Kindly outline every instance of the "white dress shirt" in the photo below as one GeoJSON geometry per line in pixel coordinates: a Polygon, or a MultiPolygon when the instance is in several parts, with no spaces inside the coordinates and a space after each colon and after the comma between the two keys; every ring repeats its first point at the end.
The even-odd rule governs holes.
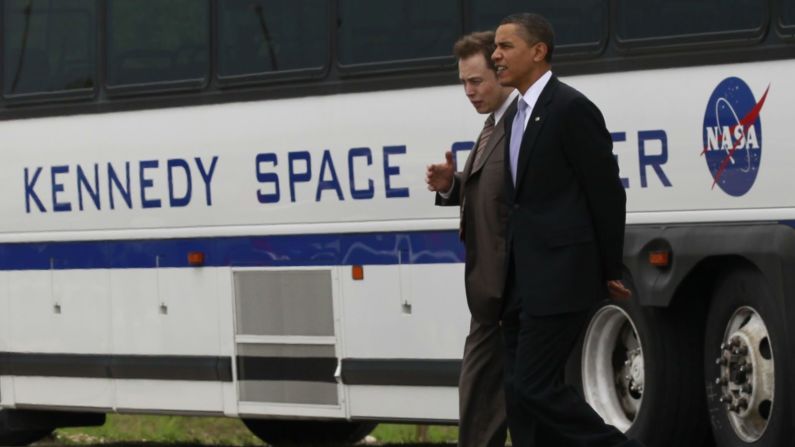
{"type": "Polygon", "coordinates": [[[526,129],[533,109],[539,97],[551,78],[552,74],[551,70],[546,71],[540,78],[533,83],[523,96],[523,100],[528,106],[523,129],[526,129]]]}

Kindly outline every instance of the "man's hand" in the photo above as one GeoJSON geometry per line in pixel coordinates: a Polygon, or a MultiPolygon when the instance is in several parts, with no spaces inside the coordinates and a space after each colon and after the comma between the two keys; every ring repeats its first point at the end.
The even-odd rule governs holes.
{"type": "Polygon", "coordinates": [[[607,284],[609,296],[614,299],[626,299],[631,298],[632,294],[630,290],[626,288],[620,280],[609,280],[607,284]]]}
{"type": "Polygon", "coordinates": [[[454,174],[453,155],[451,151],[447,151],[445,154],[445,163],[435,164],[427,166],[426,175],[426,182],[430,191],[439,192],[445,192],[449,191],[452,185],[454,174]]]}

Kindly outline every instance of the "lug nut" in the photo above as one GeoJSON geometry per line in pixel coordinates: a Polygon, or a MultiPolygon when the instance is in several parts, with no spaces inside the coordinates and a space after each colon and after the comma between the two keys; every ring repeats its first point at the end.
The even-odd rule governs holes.
{"type": "Polygon", "coordinates": [[[730,404],[733,402],[733,398],[728,394],[726,394],[721,397],[720,396],[719,402],[721,403],[730,404]]]}
{"type": "Polygon", "coordinates": [[[715,364],[725,366],[727,362],[726,358],[721,356],[721,357],[716,358],[715,364]]]}
{"type": "Polygon", "coordinates": [[[724,377],[719,377],[715,379],[715,384],[717,385],[726,386],[728,382],[728,380],[724,377]]]}
{"type": "Polygon", "coordinates": [[[735,354],[739,355],[743,355],[743,356],[748,354],[748,347],[744,345],[735,349],[735,354]]]}
{"type": "Polygon", "coordinates": [[[740,366],[739,371],[742,373],[750,373],[752,370],[752,366],[749,364],[744,365],[740,366]]]}
{"type": "Polygon", "coordinates": [[[753,389],[751,384],[744,384],[743,386],[742,384],[741,390],[742,392],[747,394],[751,394],[753,389]]]}
{"type": "Polygon", "coordinates": [[[737,402],[736,407],[741,410],[744,410],[748,408],[748,403],[747,399],[743,398],[739,398],[737,402]]]}

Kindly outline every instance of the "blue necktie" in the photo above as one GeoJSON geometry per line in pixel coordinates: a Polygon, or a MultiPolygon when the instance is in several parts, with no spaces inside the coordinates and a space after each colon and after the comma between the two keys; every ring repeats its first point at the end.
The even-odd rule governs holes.
{"type": "Polygon", "coordinates": [[[522,140],[525,128],[525,123],[526,113],[528,106],[521,96],[517,99],[517,112],[513,119],[510,140],[509,152],[511,173],[514,186],[516,185],[517,169],[519,154],[522,140]]]}

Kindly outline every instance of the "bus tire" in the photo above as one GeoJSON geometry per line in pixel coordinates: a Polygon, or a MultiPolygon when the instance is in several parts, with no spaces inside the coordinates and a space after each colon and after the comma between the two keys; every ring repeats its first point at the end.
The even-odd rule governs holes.
{"type": "Polygon", "coordinates": [[[637,295],[629,281],[626,285],[633,290],[633,297],[626,300],[607,300],[599,304],[593,312],[579,348],[569,363],[567,374],[568,382],[578,386],[584,397],[606,422],[625,432],[628,437],[639,440],[649,447],[703,447],[708,430],[701,380],[702,374],[699,328],[702,322],[695,323],[685,316],[671,309],[644,308],[638,304],[637,295]]]}
{"type": "Polygon", "coordinates": [[[361,422],[301,420],[278,420],[256,419],[243,419],[244,423],[250,431],[263,441],[276,447],[305,444],[316,445],[355,443],[363,439],[376,427],[377,423],[361,422]]]}
{"type": "Polygon", "coordinates": [[[759,272],[749,268],[735,270],[719,278],[714,289],[706,324],[704,366],[707,403],[714,437],[717,445],[724,447],[738,447],[742,446],[773,447],[783,445],[791,435],[792,405],[786,398],[790,384],[787,378],[787,360],[792,348],[786,337],[783,314],[779,309],[765,279],[759,272]]]}

